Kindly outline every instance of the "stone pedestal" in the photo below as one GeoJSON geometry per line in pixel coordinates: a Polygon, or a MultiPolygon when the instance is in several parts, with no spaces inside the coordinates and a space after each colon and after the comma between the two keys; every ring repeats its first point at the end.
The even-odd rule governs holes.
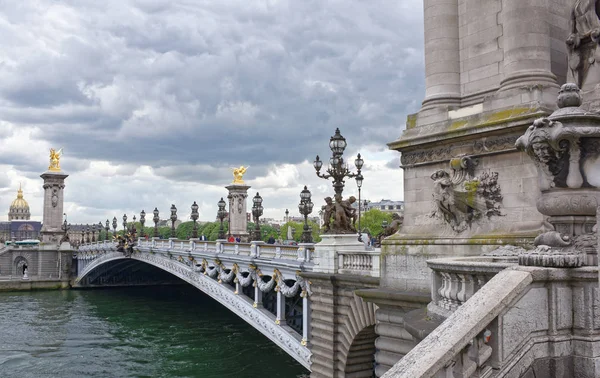
{"type": "Polygon", "coordinates": [[[313,271],[323,273],[338,273],[339,266],[338,253],[342,251],[347,252],[364,252],[365,250],[364,243],[358,241],[356,234],[326,234],[321,235],[322,241],[316,244],[314,248],[314,260],[315,266],[313,271]]]}
{"type": "Polygon", "coordinates": [[[58,244],[64,232],[61,228],[63,221],[63,207],[65,180],[69,176],[61,172],[55,172],[47,171],[40,176],[44,181],[43,187],[44,191],[43,220],[43,224],[40,232],[41,236],[42,243],[54,243],[58,244]]]}
{"type": "Polygon", "coordinates": [[[250,186],[244,185],[231,185],[226,187],[229,192],[228,198],[229,204],[229,233],[235,237],[240,237],[242,241],[248,240],[249,236],[247,229],[247,215],[246,199],[248,196],[247,192],[250,186]]]}

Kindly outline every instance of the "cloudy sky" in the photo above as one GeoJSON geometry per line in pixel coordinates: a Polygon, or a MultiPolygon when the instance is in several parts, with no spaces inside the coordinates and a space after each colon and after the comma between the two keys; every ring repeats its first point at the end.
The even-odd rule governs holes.
{"type": "MultiPolygon", "coordinates": [[[[42,181],[38,176],[47,169],[49,147],[65,148],[61,164],[66,173],[65,208],[71,223],[94,222],[158,207],[165,216],[172,202],[180,209],[179,218],[188,218],[193,200],[200,204],[200,220],[214,220],[217,201],[228,194],[224,187],[232,181],[231,166],[250,165],[245,178],[252,197],[258,190],[264,199],[265,216],[281,219],[286,207],[296,216],[300,190],[307,184],[317,205],[332,192],[331,183],[316,177],[312,163],[316,154],[328,161],[330,137],[338,126],[349,143],[345,154],[351,162],[358,151],[365,157],[363,199],[403,199],[399,153],[387,150],[386,143],[397,139],[404,128],[406,115],[417,111],[424,94],[422,8],[421,0],[114,0],[92,1],[70,0],[0,0],[0,172],[0,207],[6,214],[21,182],[34,219],[42,220],[42,181]]],[[[348,180],[345,195],[357,194],[355,182],[348,180]]]]}

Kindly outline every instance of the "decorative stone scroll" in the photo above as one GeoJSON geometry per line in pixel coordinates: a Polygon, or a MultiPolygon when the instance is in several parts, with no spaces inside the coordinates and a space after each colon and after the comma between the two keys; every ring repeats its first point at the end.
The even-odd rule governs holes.
{"type": "Polygon", "coordinates": [[[431,178],[434,182],[434,189],[433,198],[437,208],[430,215],[440,217],[446,221],[455,232],[462,232],[471,226],[472,222],[484,217],[501,216],[500,205],[502,198],[501,192],[498,182],[498,172],[484,172],[477,177],[472,177],[477,162],[469,157],[463,157],[450,160],[451,173],[445,170],[438,170],[432,174],[431,178]]]}

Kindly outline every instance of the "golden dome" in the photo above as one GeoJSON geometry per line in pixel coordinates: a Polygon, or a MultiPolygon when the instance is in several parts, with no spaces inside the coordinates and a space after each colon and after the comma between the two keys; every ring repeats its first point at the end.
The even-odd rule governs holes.
{"type": "Polygon", "coordinates": [[[29,209],[29,206],[27,202],[23,197],[23,193],[21,187],[21,185],[18,191],[17,198],[13,200],[10,206],[11,210],[14,209],[29,209]]]}

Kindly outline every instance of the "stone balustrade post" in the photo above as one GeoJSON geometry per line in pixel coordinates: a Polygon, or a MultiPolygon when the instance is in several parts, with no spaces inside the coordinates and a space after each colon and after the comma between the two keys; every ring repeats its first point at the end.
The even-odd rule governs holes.
{"type": "Polygon", "coordinates": [[[279,325],[284,325],[286,324],[285,313],[285,296],[280,292],[282,291],[277,291],[277,302],[276,306],[277,312],[276,319],[275,323],[279,325]]]}
{"type": "Polygon", "coordinates": [[[169,238],[168,241],[168,249],[173,249],[174,247],[174,240],[175,242],[176,238],[169,238]]]}
{"type": "Polygon", "coordinates": [[[297,260],[300,261],[306,261],[306,262],[310,261],[310,249],[314,247],[314,243],[299,243],[298,248],[298,255],[297,260]]]}
{"type": "Polygon", "coordinates": [[[304,293],[302,300],[303,300],[303,311],[302,326],[303,324],[302,333],[302,337],[301,344],[305,346],[307,345],[309,336],[310,318],[310,302],[308,293],[304,293]]]}
{"type": "Polygon", "coordinates": [[[222,253],[223,245],[223,243],[227,240],[221,239],[217,239],[215,245],[215,249],[217,254],[222,253]]]}
{"type": "Polygon", "coordinates": [[[196,250],[197,242],[200,240],[197,238],[191,238],[190,241],[190,249],[191,251],[195,251],[196,250]]]}
{"type": "MultiPolygon", "coordinates": [[[[262,293],[258,286],[258,285],[255,281],[254,286],[254,302],[253,306],[254,308],[258,308],[262,307],[262,293]]],[[[260,277],[256,277],[256,279],[260,279],[260,277]]]]}
{"type": "Polygon", "coordinates": [[[251,246],[250,257],[259,258],[260,256],[260,246],[266,243],[263,241],[251,241],[251,246]]]}

